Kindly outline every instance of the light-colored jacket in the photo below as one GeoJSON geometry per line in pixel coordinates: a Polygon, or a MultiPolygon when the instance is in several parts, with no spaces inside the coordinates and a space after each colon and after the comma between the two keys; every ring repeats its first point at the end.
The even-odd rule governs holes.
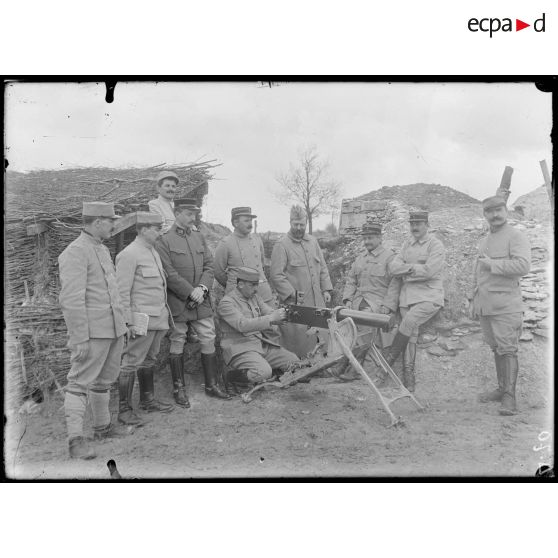
{"type": "Polygon", "coordinates": [[[215,278],[225,289],[225,294],[236,288],[236,280],[238,267],[248,267],[258,270],[260,275],[260,284],[258,289],[258,293],[267,303],[273,299],[271,289],[264,272],[265,253],[263,243],[259,235],[253,234],[246,236],[241,236],[234,232],[232,234],[222,239],[217,246],[214,257],[214,268],[215,278]]]}
{"type": "Polygon", "coordinates": [[[294,238],[288,233],[274,245],[271,261],[270,280],[272,285],[277,292],[281,302],[294,295],[296,291],[304,292],[303,305],[323,307],[325,303],[322,292],[332,290],[332,285],[326,263],[321,249],[316,238],[306,233],[301,241],[294,238]]]}
{"type": "Polygon", "coordinates": [[[69,344],[74,345],[95,338],[118,338],[127,331],[124,314],[118,290],[115,269],[108,248],[89,234],[83,231],[58,257],[61,288],[59,299],[69,335],[69,344]]]}
{"type": "Polygon", "coordinates": [[[402,275],[402,285],[400,293],[399,305],[405,307],[422,302],[431,302],[444,306],[443,272],[445,264],[445,249],[441,241],[431,234],[427,233],[422,239],[418,240],[411,238],[405,241],[399,254],[393,258],[388,266],[390,272],[395,276],[402,275]],[[412,275],[405,274],[412,269],[412,275]]]}
{"type": "Polygon", "coordinates": [[[528,237],[522,232],[515,229],[506,223],[496,231],[490,233],[479,242],[479,257],[488,256],[492,261],[488,270],[475,263],[473,294],[473,303],[478,315],[495,315],[520,312],[523,310],[523,305],[519,279],[530,271],[531,251],[528,237]]]}
{"type": "Polygon", "coordinates": [[[343,301],[351,301],[353,309],[359,310],[362,301],[366,302],[373,312],[378,312],[381,304],[393,311],[397,311],[401,282],[399,278],[394,277],[389,273],[388,265],[395,255],[392,250],[381,245],[370,253],[366,249],[354,261],[348,274],[343,295],[343,301]]]}
{"type": "Polygon", "coordinates": [[[155,249],[140,238],[138,236],[134,241],[120,252],[116,257],[116,271],[118,285],[126,322],[133,325],[132,311],[149,315],[148,330],[165,330],[169,328],[169,313],[167,309],[166,292],[166,282],[165,275],[159,255],[155,249]]]}
{"type": "Polygon", "coordinates": [[[213,313],[209,296],[195,308],[191,309],[186,308],[189,295],[199,284],[211,289],[214,281],[212,254],[201,232],[181,228],[175,223],[168,232],[160,237],[155,247],[160,256],[163,267],[167,275],[167,292],[168,302],[174,321],[185,322],[211,317],[213,313]]]}
{"type": "Polygon", "coordinates": [[[151,212],[159,214],[163,219],[162,230],[161,228],[162,233],[166,233],[172,226],[175,222],[174,207],[174,202],[172,201],[170,202],[161,196],[159,195],[157,199],[151,200],[148,203],[150,213],[151,212]]]}
{"type": "Polygon", "coordinates": [[[227,364],[237,355],[252,351],[262,354],[265,353],[263,343],[279,347],[279,339],[276,327],[271,325],[271,313],[275,310],[266,304],[258,294],[249,299],[244,298],[236,288],[221,299],[217,311],[220,319],[221,335],[221,346],[225,363],[227,364]]]}

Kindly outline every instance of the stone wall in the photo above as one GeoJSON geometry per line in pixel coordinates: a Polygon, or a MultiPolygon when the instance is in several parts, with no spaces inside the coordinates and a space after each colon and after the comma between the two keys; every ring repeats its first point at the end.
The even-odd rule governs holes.
{"type": "Polygon", "coordinates": [[[339,234],[343,236],[357,234],[367,221],[373,221],[386,225],[398,216],[398,211],[401,211],[401,205],[395,201],[387,200],[365,200],[351,199],[342,201],[339,229],[339,234]]]}

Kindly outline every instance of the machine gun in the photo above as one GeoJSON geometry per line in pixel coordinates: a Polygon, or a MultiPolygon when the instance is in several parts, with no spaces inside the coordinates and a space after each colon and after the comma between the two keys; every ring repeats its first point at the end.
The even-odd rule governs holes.
{"type": "MultiPolygon", "coordinates": [[[[254,392],[268,386],[286,388],[321,371],[346,361],[358,372],[374,391],[391,419],[391,427],[403,424],[401,417],[396,417],[389,406],[396,400],[409,397],[420,411],[424,408],[417,400],[403,385],[400,379],[393,371],[373,341],[367,349],[371,352],[372,357],[381,367],[395,385],[394,393],[390,396],[381,392],[365,371],[353,352],[357,338],[356,324],[374,327],[387,331],[392,327],[392,318],[387,315],[348,309],[344,307],[328,308],[309,307],[298,304],[283,305],[286,312],[286,322],[306,325],[310,327],[325,328],[329,329],[329,342],[326,354],[320,358],[316,356],[318,347],[311,353],[308,359],[296,363],[282,375],[257,385],[242,396],[244,402],[249,403],[254,392]]],[[[302,298],[298,293],[296,299],[299,303],[302,298]]]]}

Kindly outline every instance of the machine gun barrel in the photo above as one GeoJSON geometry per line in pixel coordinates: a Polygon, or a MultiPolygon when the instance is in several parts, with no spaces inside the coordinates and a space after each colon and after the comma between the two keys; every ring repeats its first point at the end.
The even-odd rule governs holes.
{"type": "Polygon", "coordinates": [[[338,320],[350,318],[358,325],[362,325],[372,327],[378,327],[384,329],[389,329],[390,321],[390,317],[384,314],[374,313],[342,308],[337,313],[338,320]]]}
{"type": "Polygon", "coordinates": [[[335,315],[337,321],[347,318],[351,318],[355,324],[381,328],[387,331],[390,329],[391,322],[389,316],[383,314],[359,311],[341,307],[334,310],[327,308],[311,307],[294,304],[284,305],[287,315],[287,322],[302,324],[312,327],[324,328],[328,329],[328,320],[335,315]]]}

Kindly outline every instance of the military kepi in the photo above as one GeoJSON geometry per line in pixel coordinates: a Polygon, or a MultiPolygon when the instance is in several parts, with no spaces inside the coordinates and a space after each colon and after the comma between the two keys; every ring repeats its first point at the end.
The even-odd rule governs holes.
{"type": "Polygon", "coordinates": [[[483,211],[504,206],[506,206],[506,200],[499,196],[492,196],[487,198],[482,201],[483,211]]]}
{"type": "Polygon", "coordinates": [[[361,234],[364,235],[378,235],[382,233],[381,223],[367,222],[369,223],[365,223],[362,227],[361,234]]]}
{"type": "Polygon", "coordinates": [[[242,216],[246,216],[252,218],[257,218],[257,215],[252,214],[252,212],[251,207],[236,207],[231,210],[231,220],[233,220],[238,217],[242,216]]]}
{"type": "Polygon", "coordinates": [[[426,211],[412,211],[414,212],[410,212],[409,221],[412,222],[428,222],[428,212],[426,211]]]}
{"type": "Polygon", "coordinates": [[[183,208],[192,210],[196,211],[200,211],[200,207],[197,204],[197,200],[194,198],[181,198],[174,200],[174,204],[175,208],[183,208]]]}
{"type": "Polygon", "coordinates": [[[148,212],[137,212],[136,217],[136,223],[143,225],[162,225],[163,219],[161,215],[159,214],[148,212]]]}
{"type": "Polygon", "coordinates": [[[237,279],[255,283],[259,283],[260,277],[258,270],[252,268],[246,267],[240,267],[237,271],[237,279]]]}
{"type": "Polygon", "coordinates": [[[107,202],[83,202],[82,216],[87,217],[95,217],[116,219],[121,217],[114,213],[114,204],[107,202]]]}

